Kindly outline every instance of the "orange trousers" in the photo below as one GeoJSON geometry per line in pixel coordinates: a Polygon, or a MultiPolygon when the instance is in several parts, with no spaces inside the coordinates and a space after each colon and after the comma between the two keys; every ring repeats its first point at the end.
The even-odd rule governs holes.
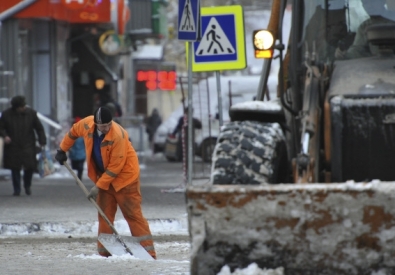
{"type": "MultiPolygon", "coordinates": [[[[97,203],[113,225],[118,205],[123,215],[128,224],[132,236],[136,237],[140,237],[142,241],[140,243],[155,260],[156,258],[156,254],[153,243],[152,237],[148,223],[141,211],[141,203],[142,199],[140,191],[140,183],[139,178],[137,181],[128,185],[117,192],[116,192],[111,184],[109,190],[99,189],[97,200],[97,203]]],[[[113,231],[103,218],[98,214],[99,225],[98,232],[99,236],[101,233],[112,234],[113,231]]],[[[109,256],[111,255],[98,240],[97,246],[99,254],[103,256],[109,256]]]]}

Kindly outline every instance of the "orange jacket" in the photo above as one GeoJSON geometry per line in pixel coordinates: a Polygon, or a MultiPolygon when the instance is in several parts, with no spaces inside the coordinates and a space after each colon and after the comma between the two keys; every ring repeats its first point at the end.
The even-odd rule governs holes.
{"type": "Polygon", "coordinates": [[[105,190],[109,189],[110,184],[118,191],[129,184],[136,182],[139,177],[140,170],[137,155],[129,139],[127,131],[114,121],[112,121],[112,125],[109,131],[105,136],[101,144],[101,154],[105,171],[102,175],[96,168],[96,164],[92,158],[93,140],[93,134],[96,128],[94,123],[93,116],[88,116],[73,125],[60,144],[60,149],[66,152],[70,149],[78,137],[83,137],[84,139],[89,178],[100,188],[105,190]]]}

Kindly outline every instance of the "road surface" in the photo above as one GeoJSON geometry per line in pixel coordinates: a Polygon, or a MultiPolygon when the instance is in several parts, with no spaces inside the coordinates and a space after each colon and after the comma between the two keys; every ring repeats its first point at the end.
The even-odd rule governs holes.
{"type": "MultiPolygon", "coordinates": [[[[129,255],[105,258],[99,256],[96,251],[97,217],[97,212],[92,204],[85,198],[83,193],[64,167],[55,174],[43,179],[35,175],[33,182],[32,195],[27,197],[24,193],[19,197],[12,197],[12,185],[7,170],[1,170],[0,209],[0,258],[1,274],[40,274],[44,275],[61,274],[149,274],[156,275],[165,274],[174,275],[189,274],[189,252],[190,248],[186,214],[185,197],[183,192],[167,193],[162,190],[168,190],[181,184],[183,180],[181,163],[170,163],[158,155],[154,160],[147,158],[142,162],[141,177],[141,190],[143,197],[143,211],[150,224],[153,233],[158,259],[154,261],[139,260],[129,255]]],[[[127,235],[127,228],[122,222],[122,216],[118,210],[115,224],[120,234],[127,235]]],[[[198,165],[195,175],[200,178],[193,183],[201,184],[208,181],[207,174],[201,173],[203,167],[198,165]]],[[[83,181],[87,189],[93,185],[86,176],[86,170],[83,181]]]]}

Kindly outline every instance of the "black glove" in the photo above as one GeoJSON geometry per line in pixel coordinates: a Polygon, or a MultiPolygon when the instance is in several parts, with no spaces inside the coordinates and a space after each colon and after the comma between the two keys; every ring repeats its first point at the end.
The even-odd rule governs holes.
{"type": "Polygon", "coordinates": [[[87,197],[89,201],[92,197],[95,201],[97,197],[99,192],[99,188],[95,185],[96,186],[93,186],[90,190],[88,195],[87,196],[87,197]]]}
{"type": "Polygon", "coordinates": [[[66,152],[65,152],[61,150],[57,150],[57,154],[55,155],[55,159],[62,165],[64,165],[64,162],[66,162],[68,158],[67,157],[66,152]]]}

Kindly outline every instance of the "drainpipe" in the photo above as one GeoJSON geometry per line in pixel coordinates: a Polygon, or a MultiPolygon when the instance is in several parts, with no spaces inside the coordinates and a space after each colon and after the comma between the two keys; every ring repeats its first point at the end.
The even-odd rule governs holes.
{"type": "MultiPolygon", "coordinates": [[[[2,25],[2,21],[9,18],[10,17],[21,11],[32,4],[38,0],[24,0],[19,3],[0,13],[0,41],[2,40],[1,31],[2,25]]],[[[0,50],[0,67],[2,67],[3,63],[1,59],[1,48],[0,50]]],[[[1,42],[0,45],[1,47],[1,42]]]]}
{"type": "Polygon", "coordinates": [[[0,14],[0,22],[1,22],[19,12],[32,4],[38,0],[24,0],[19,3],[15,5],[1,13],[0,14]]]}

